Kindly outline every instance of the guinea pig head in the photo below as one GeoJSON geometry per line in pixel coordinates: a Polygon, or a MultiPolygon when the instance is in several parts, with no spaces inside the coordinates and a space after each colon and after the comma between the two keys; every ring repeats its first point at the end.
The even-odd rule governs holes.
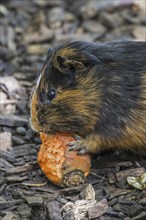
{"type": "Polygon", "coordinates": [[[74,47],[70,45],[66,45],[49,52],[47,59],[39,75],[34,92],[33,92],[31,100],[31,120],[32,128],[37,131],[41,131],[45,133],[66,132],[72,132],[83,136],[93,131],[97,118],[97,105],[99,104],[100,96],[100,92],[97,92],[96,85],[95,75],[95,71],[94,66],[89,63],[87,58],[81,51],[74,47]]]}

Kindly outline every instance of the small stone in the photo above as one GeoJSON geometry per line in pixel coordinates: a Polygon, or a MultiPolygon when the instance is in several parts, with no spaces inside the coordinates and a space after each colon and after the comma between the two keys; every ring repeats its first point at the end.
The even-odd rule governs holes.
{"type": "Polygon", "coordinates": [[[111,14],[106,12],[102,12],[100,15],[99,19],[102,23],[103,24],[107,27],[110,28],[115,28],[120,26],[121,24],[122,26],[123,20],[119,14],[120,13],[113,13],[111,14]]]}
{"type": "Polygon", "coordinates": [[[4,84],[1,84],[0,89],[0,113],[5,115],[9,114],[13,114],[14,113],[16,109],[15,105],[17,101],[18,100],[10,99],[9,100],[10,95],[9,97],[9,93],[7,89],[4,84]]]}
{"type": "Polygon", "coordinates": [[[34,34],[34,32],[26,35],[25,37],[25,41],[27,44],[30,43],[28,44],[33,43],[41,43],[48,42],[52,40],[54,35],[52,30],[51,29],[47,29],[47,32],[46,30],[44,35],[44,33],[39,33],[35,32],[34,34]]]}
{"type": "Polygon", "coordinates": [[[70,34],[59,34],[55,35],[55,40],[59,43],[57,44],[64,43],[67,41],[72,40],[83,40],[84,38],[84,41],[93,41],[96,37],[96,36],[92,34],[92,35],[88,33],[80,34],[76,33],[78,34],[74,33],[76,34],[72,34],[68,33],[70,34]]]}
{"type": "Polygon", "coordinates": [[[136,40],[142,40],[140,41],[146,40],[146,27],[144,26],[137,26],[133,29],[132,34],[136,40]]]}
{"type": "Polygon", "coordinates": [[[7,44],[9,49],[15,52],[16,51],[15,36],[14,28],[13,28],[10,26],[8,26],[7,29],[7,44]]]}
{"type": "Polygon", "coordinates": [[[47,53],[49,46],[48,45],[36,44],[31,44],[33,45],[29,45],[27,48],[27,53],[31,55],[36,55],[37,54],[42,55],[47,53]]]}
{"type": "Polygon", "coordinates": [[[72,22],[76,20],[76,19],[73,13],[69,12],[65,12],[65,21],[68,22],[72,22]]]}
{"type": "Polygon", "coordinates": [[[26,129],[23,127],[17,127],[16,132],[19,136],[20,135],[24,136],[26,133],[26,129]]]}
{"type": "Polygon", "coordinates": [[[20,89],[20,85],[18,81],[17,82],[17,78],[16,80],[13,76],[3,76],[5,77],[0,77],[0,82],[5,85],[9,92],[10,93],[12,93],[18,91],[20,89]]]}
{"type": "Polygon", "coordinates": [[[59,28],[64,20],[65,18],[65,13],[63,8],[61,7],[54,7],[56,8],[52,8],[48,13],[48,20],[50,27],[55,28],[59,28]]]}
{"type": "Polygon", "coordinates": [[[13,74],[16,79],[19,80],[23,80],[27,79],[27,76],[23,73],[25,72],[16,72],[13,74]]]}
{"type": "Polygon", "coordinates": [[[33,82],[23,81],[19,81],[21,86],[30,87],[32,88],[33,84],[33,82]]]}
{"type": "Polygon", "coordinates": [[[95,21],[85,21],[83,24],[83,26],[84,30],[92,33],[95,33],[99,36],[97,37],[102,37],[105,33],[106,32],[106,28],[101,24],[95,21]]]}
{"type": "Polygon", "coordinates": [[[16,106],[14,105],[15,101],[15,100],[8,100],[8,99],[3,102],[5,103],[0,103],[0,113],[4,115],[14,114],[16,110],[16,106]],[[12,104],[9,104],[9,101],[11,103],[12,102],[12,104]],[[14,104],[13,102],[14,101],[14,104]]]}
{"type": "Polygon", "coordinates": [[[93,18],[97,15],[99,10],[98,9],[98,3],[97,5],[95,1],[91,1],[93,2],[89,2],[88,4],[84,5],[80,8],[80,13],[83,19],[88,19],[93,18]]]}
{"type": "Polygon", "coordinates": [[[65,3],[61,0],[50,1],[42,0],[40,1],[36,1],[35,4],[39,5],[37,6],[45,7],[49,6],[50,7],[59,6],[63,6],[64,4],[65,3]]]}

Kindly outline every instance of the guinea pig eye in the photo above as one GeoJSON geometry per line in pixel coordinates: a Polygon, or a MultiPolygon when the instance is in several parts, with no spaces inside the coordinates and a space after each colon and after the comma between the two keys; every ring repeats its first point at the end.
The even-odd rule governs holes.
{"type": "Polygon", "coordinates": [[[55,98],[56,94],[55,90],[53,89],[51,89],[50,91],[49,89],[48,96],[49,101],[53,100],[55,98]]]}

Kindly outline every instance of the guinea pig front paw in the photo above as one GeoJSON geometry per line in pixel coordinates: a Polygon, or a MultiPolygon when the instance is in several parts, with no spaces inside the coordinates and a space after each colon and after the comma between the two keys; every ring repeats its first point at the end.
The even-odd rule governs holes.
{"type": "Polygon", "coordinates": [[[89,151],[87,147],[85,145],[84,141],[80,140],[76,141],[73,141],[68,144],[69,148],[69,151],[77,151],[77,154],[80,155],[89,153],[89,151]]]}

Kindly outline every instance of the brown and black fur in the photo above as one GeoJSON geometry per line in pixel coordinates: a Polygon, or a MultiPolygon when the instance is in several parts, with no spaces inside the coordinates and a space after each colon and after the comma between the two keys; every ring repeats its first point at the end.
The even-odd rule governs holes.
{"type": "Polygon", "coordinates": [[[146,63],[146,42],[130,41],[119,41],[107,43],[93,43],[81,41],[75,41],[63,45],[55,49],[50,49],[44,66],[41,71],[40,79],[32,96],[31,109],[32,126],[37,131],[42,131],[48,133],[54,133],[59,131],[66,132],[72,132],[80,136],[81,139],[71,143],[70,146],[73,151],[77,149],[80,153],[93,152],[97,152],[101,150],[116,147],[129,150],[134,150],[138,151],[142,150],[146,152],[146,63]],[[48,91],[53,88],[55,91],[55,96],[53,100],[48,100],[48,91]]]}

